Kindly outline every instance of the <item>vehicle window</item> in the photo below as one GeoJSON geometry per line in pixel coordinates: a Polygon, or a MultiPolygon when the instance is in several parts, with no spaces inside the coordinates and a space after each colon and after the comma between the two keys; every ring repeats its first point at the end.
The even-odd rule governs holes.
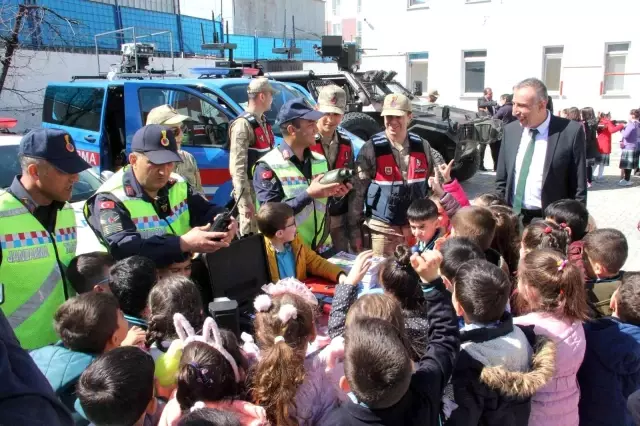
{"type": "Polygon", "coordinates": [[[193,146],[225,146],[228,141],[228,134],[229,120],[226,114],[215,106],[185,91],[172,89],[148,88],[141,88],[139,92],[143,122],[146,122],[146,118],[150,110],[160,105],[169,104],[175,108],[179,113],[192,118],[184,123],[184,133],[182,144],[193,146]]]}
{"type": "MultiPolygon", "coordinates": [[[[0,188],[6,188],[10,186],[15,176],[21,174],[21,169],[18,157],[19,144],[9,145],[0,146],[0,188]]],[[[79,174],[79,181],[75,183],[73,188],[71,202],[85,201],[87,199],[97,191],[101,184],[101,180],[94,173],[89,170],[85,170],[79,174]]]]}
{"type": "MultiPolygon", "coordinates": [[[[277,92],[273,96],[273,102],[270,110],[266,112],[266,119],[273,127],[273,131],[276,136],[282,136],[278,126],[274,126],[277,115],[282,106],[288,101],[292,99],[302,97],[306,98],[299,90],[295,90],[283,84],[275,82],[270,83],[277,92]]],[[[248,80],[247,83],[239,83],[222,87],[221,89],[241,107],[245,109],[248,103],[247,86],[249,82],[248,80]]],[[[208,97],[210,95],[215,96],[215,95],[207,93],[208,97]]]]}
{"type": "Polygon", "coordinates": [[[44,122],[83,129],[93,131],[100,131],[101,117],[105,90],[102,88],[78,87],[68,86],[48,86],[45,93],[42,119],[44,122]]]}

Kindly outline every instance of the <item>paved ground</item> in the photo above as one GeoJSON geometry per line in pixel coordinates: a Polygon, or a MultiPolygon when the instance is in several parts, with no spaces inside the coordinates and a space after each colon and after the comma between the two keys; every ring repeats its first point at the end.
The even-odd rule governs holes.
{"type": "MultiPolygon", "coordinates": [[[[614,142],[614,151],[611,157],[610,166],[605,169],[606,182],[596,183],[589,189],[587,205],[590,213],[594,217],[599,228],[609,227],[618,229],[626,235],[629,245],[629,256],[624,270],[640,270],[640,232],[637,228],[640,217],[640,177],[632,177],[633,187],[621,187],[617,186],[620,176],[618,167],[620,150],[614,142]]],[[[491,172],[479,172],[469,181],[462,184],[470,200],[476,196],[494,189],[495,173],[491,172]]],[[[485,161],[486,167],[493,164],[487,149],[485,161]]]]}

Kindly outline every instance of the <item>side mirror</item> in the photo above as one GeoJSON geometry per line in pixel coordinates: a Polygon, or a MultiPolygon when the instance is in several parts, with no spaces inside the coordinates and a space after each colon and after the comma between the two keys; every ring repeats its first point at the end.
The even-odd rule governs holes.
{"type": "Polygon", "coordinates": [[[109,170],[103,170],[100,175],[102,179],[106,180],[105,181],[112,177],[114,174],[115,173],[109,170]]]}
{"type": "Polygon", "coordinates": [[[444,121],[448,121],[450,117],[450,110],[448,106],[444,106],[442,109],[442,120],[444,121]]]}

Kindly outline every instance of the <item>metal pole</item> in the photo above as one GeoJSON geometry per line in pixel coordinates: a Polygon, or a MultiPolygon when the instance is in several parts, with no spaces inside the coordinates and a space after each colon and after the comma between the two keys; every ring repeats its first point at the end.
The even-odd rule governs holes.
{"type": "Polygon", "coordinates": [[[94,36],[95,50],[97,62],[97,68],[98,76],[100,73],[100,64],[99,53],[97,36],[94,36]]]}
{"type": "Polygon", "coordinates": [[[175,61],[173,47],[173,38],[172,33],[173,32],[169,31],[170,44],[170,48],[172,61],[172,72],[176,71],[175,70],[175,61]]]}
{"type": "Polygon", "coordinates": [[[139,72],[137,59],[138,59],[137,55],[136,40],[137,40],[136,37],[135,27],[132,27],[133,36],[134,50],[134,57],[136,68],[136,73],[139,72]]]}

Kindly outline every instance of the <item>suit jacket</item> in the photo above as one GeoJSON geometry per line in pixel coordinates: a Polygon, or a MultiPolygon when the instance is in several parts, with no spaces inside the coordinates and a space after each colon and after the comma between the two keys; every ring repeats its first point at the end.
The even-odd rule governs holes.
{"type": "Polygon", "coordinates": [[[478,106],[478,111],[482,111],[483,113],[486,108],[486,111],[487,115],[492,116],[496,113],[497,109],[497,107],[494,101],[487,101],[484,96],[479,98],[478,98],[477,102],[478,106]]]}
{"type": "MultiPolygon", "coordinates": [[[[586,145],[584,129],[580,123],[551,115],[547,148],[543,171],[542,191],[541,198],[543,210],[552,202],[562,199],[575,199],[585,204],[587,200],[587,186],[585,149],[586,145]]],[[[496,175],[496,192],[507,200],[509,205],[513,205],[513,194],[515,186],[515,163],[523,131],[519,122],[513,122],[504,127],[504,134],[500,150],[496,175]]]]}

